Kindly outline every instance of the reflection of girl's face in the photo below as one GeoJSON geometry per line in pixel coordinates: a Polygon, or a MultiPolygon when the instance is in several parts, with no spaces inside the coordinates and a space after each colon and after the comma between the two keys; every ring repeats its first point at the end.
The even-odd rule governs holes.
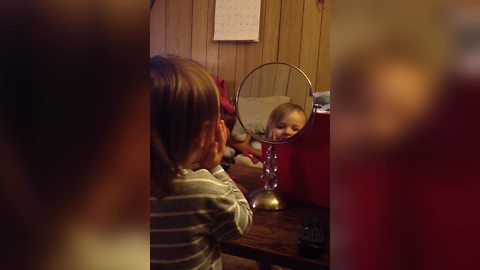
{"type": "Polygon", "coordinates": [[[284,140],[289,138],[299,132],[304,126],[306,122],[306,118],[303,112],[296,111],[292,111],[291,113],[286,115],[281,119],[279,121],[272,124],[270,139],[277,140],[284,140]]]}

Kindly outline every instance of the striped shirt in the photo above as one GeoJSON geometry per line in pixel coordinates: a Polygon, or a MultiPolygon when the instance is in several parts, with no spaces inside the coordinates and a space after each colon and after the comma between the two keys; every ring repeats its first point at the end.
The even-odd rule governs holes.
{"type": "Polygon", "coordinates": [[[173,180],[170,194],[160,200],[152,197],[150,201],[151,206],[150,215],[150,244],[151,269],[222,269],[220,241],[239,238],[249,230],[252,222],[252,212],[246,199],[220,165],[210,170],[203,169],[195,171],[191,170],[183,170],[183,175],[173,180]]]}

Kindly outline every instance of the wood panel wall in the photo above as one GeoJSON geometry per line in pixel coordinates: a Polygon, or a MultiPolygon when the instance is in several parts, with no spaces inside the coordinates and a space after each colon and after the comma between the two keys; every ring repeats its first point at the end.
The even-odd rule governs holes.
{"type": "Polygon", "coordinates": [[[150,52],[151,56],[158,54],[173,54],[193,59],[205,66],[211,73],[224,79],[231,98],[247,74],[256,67],[264,63],[275,61],[280,61],[292,64],[302,69],[310,79],[316,91],[330,90],[329,37],[329,18],[330,0],[326,0],[325,9],[321,11],[317,8],[318,0],[262,0],[260,31],[260,42],[220,41],[213,41],[215,0],[156,0],[150,14],[150,52]]]}

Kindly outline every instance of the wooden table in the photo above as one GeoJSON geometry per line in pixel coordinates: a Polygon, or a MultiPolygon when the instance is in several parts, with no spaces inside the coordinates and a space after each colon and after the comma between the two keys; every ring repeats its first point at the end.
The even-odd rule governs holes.
{"type": "MultiPolygon", "coordinates": [[[[221,245],[224,253],[254,260],[267,264],[277,265],[297,269],[330,269],[329,243],[326,250],[322,256],[317,259],[308,259],[301,256],[297,249],[297,242],[305,214],[310,213],[318,214],[329,221],[329,209],[310,205],[288,202],[286,209],[279,211],[272,211],[254,210],[253,224],[250,230],[245,236],[238,240],[225,242],[221,245]]],[[[237,165],[233,165],[228,172],[237,177],[240,183],[246,187],[249,191],[253,191],[261,186],[259,179],[262,172],[261,169],[242,166],[237,165]]]]}

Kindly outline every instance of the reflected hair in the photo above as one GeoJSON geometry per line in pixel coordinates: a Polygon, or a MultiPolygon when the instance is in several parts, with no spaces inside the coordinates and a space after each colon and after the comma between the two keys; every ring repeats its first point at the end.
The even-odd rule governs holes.
{"type": "Polygon", "coordinates": [[[150,59],[150,127],[151,136],[150,149],[150,171],[151,195],[160,198],[168,195],[171,180],[181,174],[181,165],[188,161],[189,156],[193,149],[193,143],[200,133],[205,122],[219,117],[219,103],[217,87],[211,75],[199,64],[193,61],[175,56],[155,56],[150,59]]]}
{"type": "Polygon", "coordinates": [[[275,108],[271,113],[268,119],[267,123],[266,132],[266,136],[269,136],[270,132],[275,124],[282,120],[285,116],[295,111],[298,112],[302,113],[305,117],[306,120],[307,118],[304,109],[300,106],[296,104],[289,102],[280,105],[275,108]]]}

